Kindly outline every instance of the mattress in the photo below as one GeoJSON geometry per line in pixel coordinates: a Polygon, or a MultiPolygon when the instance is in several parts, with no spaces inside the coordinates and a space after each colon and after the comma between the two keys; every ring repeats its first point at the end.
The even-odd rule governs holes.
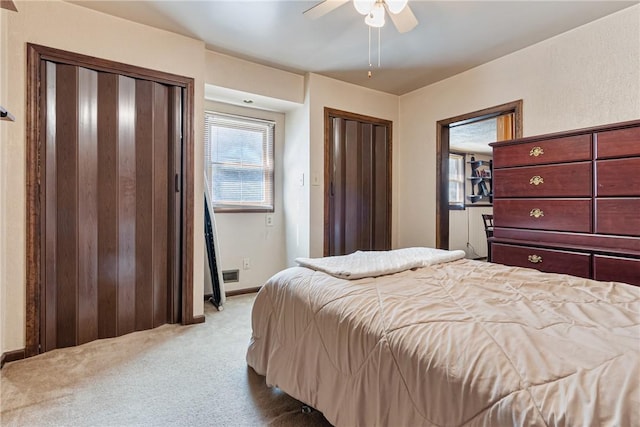
{"type": "Polygon", "coordinates": [[[542,425],[582,426],[640,426],[640,288],[629,285],[603,282],[463,259],[415,268],[382,276],[345,280],[317,270],[298,266],[278,273],[266,283],[256,297],[252,313],[253,331],[246,358],[248,365],[265,377],[268,385],[276,387],[322,412],[329,422],[337,426],[519,426],[542,425]]]}

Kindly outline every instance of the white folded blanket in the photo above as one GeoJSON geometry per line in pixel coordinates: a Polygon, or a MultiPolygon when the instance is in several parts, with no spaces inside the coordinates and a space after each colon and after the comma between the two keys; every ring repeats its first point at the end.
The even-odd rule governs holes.
{"type": "Polygon", "coordinates": [[[461,250],[452,251],[421,247],[415,247],[385,251],[357,251],[349,255],[318,258],[299,258],[295,260],[300,266],[323,272],[342,279],[357,279],[367,277],[375,277],[399,272],[415,268],[424,267],[440,263],[454,261],[465,257],[465,252],[461,250]]]}

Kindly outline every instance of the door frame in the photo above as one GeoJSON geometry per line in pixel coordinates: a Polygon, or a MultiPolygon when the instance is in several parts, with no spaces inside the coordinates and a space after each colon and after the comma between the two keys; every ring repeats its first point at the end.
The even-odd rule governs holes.
{"type": "Polygon", "coordinates": [[[512,113],[514,114],[514,138],[518,138],[522,137],[522,117],[523,99],[519,100],[441,120],[436,122],[436,248],[445,249],[449,249],[449,218],[448,181],[449,169],[448,165],[449,159],[449,126],[454,123],[465,121],[473,121],[496,116],[512,113]]]}
{"type": "Polygon", "coordinates": [[[35,44],[27,43],[26,151],[26,283],[25,358],[36,355],[40,353],[41,336],[40,332],[42,304],[44,303],[43,292],[41,249],[43,243],[42,228],[41,193],[41,139],[44,134],[45,111],[41,104],[40,96],[44,73],[41,65],[43,61],[52,61],[102,71],[179,87],[183,89],[182,115],[183,130],[181,152],[181,171],[172,171],[182,175],[182,186],[178,198],[182,213],[182,218],[176,218],[168,231],[175,236],[180,234],[178,267],[180,280],[170,280],[171,295],[180,298],[179,313],[171,313],[171,318],[184,324],[200,323],[203,319],[194,319],[193,312],[194,181],[194,78],[186,77],[79,54],[35,44]]]}
{"type": "Polygon", "coordinates": [[[324,109],[324,222],[324,233],[323,252],[324,256],[328,256],[330,247],[329,245],[330,235],[330,204],[331,172],[330,168],[331,162],[330,158],[332,146],[332,117],[359,121],[386,127],[388,131],[387,158],[387,169],[388,173],[387,188],[388,199],[387,200],[387,241],[392,245],[392,171],[392,128],[393,122],[389,120],[349,112],[332,108],[326,107],[324,109]]]}

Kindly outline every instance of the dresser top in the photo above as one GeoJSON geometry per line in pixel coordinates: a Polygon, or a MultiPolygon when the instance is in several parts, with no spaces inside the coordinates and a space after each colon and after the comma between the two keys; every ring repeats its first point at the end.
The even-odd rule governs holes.
{"type": "Polygon", "coordinates": [[[567,137],[584,134],[591,133],[613,130],[635,127],[640,126],[640,120],[632,120],[634,121],[629,121],[612,124],[591,127],[560,132],[538,135],[509,140],[490,143],[489,145],[493,147],[499,147],[533,142],[550,139],[567,137]]]}

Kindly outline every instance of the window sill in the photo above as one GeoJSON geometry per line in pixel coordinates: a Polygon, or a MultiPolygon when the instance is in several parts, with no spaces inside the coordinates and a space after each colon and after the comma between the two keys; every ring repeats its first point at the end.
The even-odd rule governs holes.
{"type": "Polygon", "coordinates": [[[273,213],[275,209],[271,208],[214,208],[214,213],[269,213],[273,213]]]}

